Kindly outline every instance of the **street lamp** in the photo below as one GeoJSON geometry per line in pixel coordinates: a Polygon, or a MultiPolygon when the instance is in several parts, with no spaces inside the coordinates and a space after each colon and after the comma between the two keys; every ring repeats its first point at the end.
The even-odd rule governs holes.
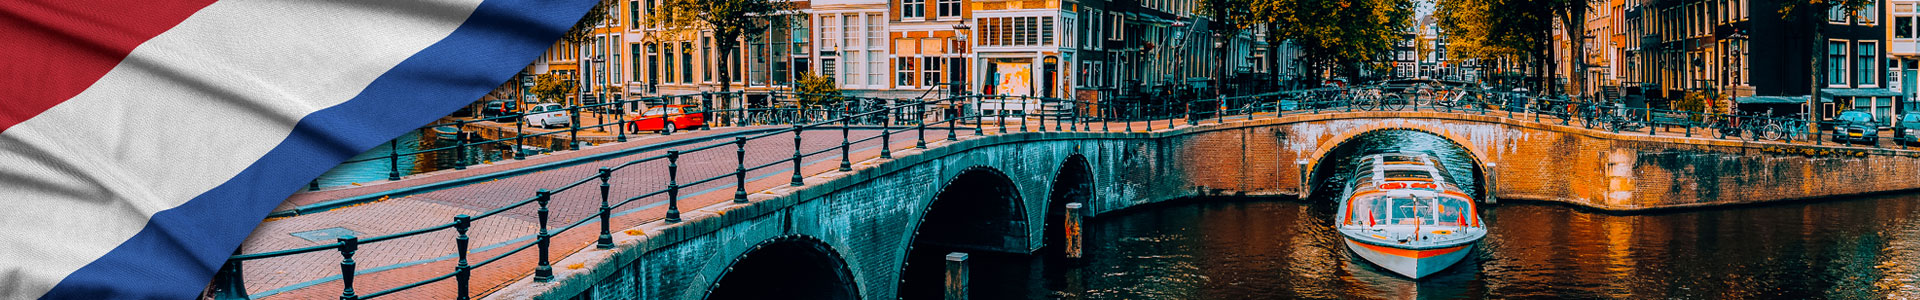
{"type": "MultiPolygon", "coordinates": [[[[968,77],[973,76],[972,68],[967,67],[972,61],[967,55],[971,47],[969,47],[971,42],[969,34],[971,27],[967,25],[964,18],[951,27],[955,33],[955,37],[952,41],[953,48],[960,56],[962,64],[958,66],[948,66],[949,71],[960,71],[959,68],[966,68],[964,73],[968,77]]],[[[962,77],[960,80],[949,83],[953,85],[951,92],[955,97],[961,95],[967,91],[966,77],[962,77]]]]}
{"type": "MultiPolygon", "coordinates": [[[[597,87],[593,89],[582,88],[584,97],[588,91],[593,91],[593,96],[595,99],[595,105],[603,105],[605,102],[605,82],[601,80],[591,80],[589,81],[597,87]]],[[[597,73],[604,72],[603,68],[605,61],[604,55],[596,55],[592,60],[593,72],[597,73]]],[[[595,111],[595,119],[597,124],[604,124],[604,116],[603,112],[604,106],[590,111],[595,111]]],[[[604,127],[595,127],[596,131],[605,132],[604,127]]],[[[596,76],[592,78],[598,78],[605,79],[604,76],[596,76]]],[[[578,127],[578,124],[571,125],[578,127]]]]}

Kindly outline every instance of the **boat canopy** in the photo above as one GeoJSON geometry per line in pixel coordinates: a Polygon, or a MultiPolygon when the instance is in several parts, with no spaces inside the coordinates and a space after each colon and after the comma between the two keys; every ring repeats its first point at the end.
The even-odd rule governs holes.
{"type": "Polygon", "coordinates": [[[1421,197],[1413,195],[1389,195],[1385,196],[1356,198],[1351,206],[1354,216],[1368,218],[1352,221],[1357,225],[1406,225],[1447,226],[1470,226],[1468,219],[1472,214],[1472,204],[1463,199],[1448,197],[1421,197]]]}

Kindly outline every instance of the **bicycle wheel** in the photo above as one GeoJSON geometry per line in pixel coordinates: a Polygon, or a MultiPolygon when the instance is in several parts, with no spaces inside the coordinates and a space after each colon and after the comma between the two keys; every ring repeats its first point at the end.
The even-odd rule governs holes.
{"type": "Polygon", "coordinates": [[[1767,140],[1781,140],[1784,135],[1782,126],[1776,122],[1770,122],[1761,129],[1763,132],[1762,137],[1767,140]]]}
{"type": "Polygon", "coordinates": [[[1406,107],[1409,101],[1409,100],[1402,96],[1397,94],[1395,95],[1388,95],[1379,101],[1382,111],[1398,111],[1406,107]]]}

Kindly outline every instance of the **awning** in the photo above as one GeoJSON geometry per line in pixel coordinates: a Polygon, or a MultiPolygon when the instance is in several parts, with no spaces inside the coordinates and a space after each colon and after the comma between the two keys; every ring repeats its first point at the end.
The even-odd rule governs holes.
{"type": "Polygon", "coordinates": [[[1806,102],[1807,96],[1744,96],[1735,98],[1737,104],[1802,104],[1806,102]]]}
{"type": "Polygon", "coordinates": [[[1828,97],[1897,97],[1902,95],[1898,91],[1882,88],[1829,88],[1820,90],[1823,98],[1828,97]]]}

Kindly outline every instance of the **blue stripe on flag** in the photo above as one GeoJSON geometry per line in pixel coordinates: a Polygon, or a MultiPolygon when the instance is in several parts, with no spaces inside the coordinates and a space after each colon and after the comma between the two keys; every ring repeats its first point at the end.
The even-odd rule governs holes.
{"type": "Polygon", "coordinates": [[[305,116],[293,129],[290,135],[267,154],[233,178],[178,207],[156,213],[138,234],[65,278],[42,299],[188,299],[198,297],[220,265],[272,209],[319,174],[358,153],[440,117],[477,99],[506,80],[550,46],[595,0],[489,1],[480,4],[470,18],[444,39],[410,57],[377,79],[352,100],[305,116]]]}

